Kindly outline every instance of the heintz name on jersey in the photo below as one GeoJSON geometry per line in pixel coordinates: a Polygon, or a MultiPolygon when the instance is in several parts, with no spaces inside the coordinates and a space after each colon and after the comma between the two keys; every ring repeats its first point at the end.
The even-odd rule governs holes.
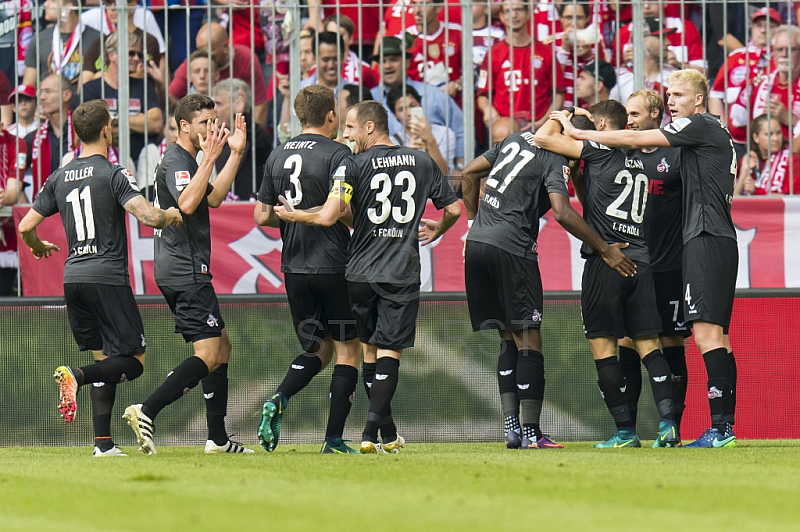
{"type": "Polygon", "coordinates": [[[289,141],[284,144],[283,149],[288,150],[305,149],[312,150],[314,145],[318,143],[315,141],[289,141]]]}

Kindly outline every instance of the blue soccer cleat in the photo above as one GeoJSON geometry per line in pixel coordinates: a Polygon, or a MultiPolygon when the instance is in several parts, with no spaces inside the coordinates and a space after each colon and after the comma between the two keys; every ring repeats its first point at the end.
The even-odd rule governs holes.
{"type": "Polygon", "coordinates": [[[707,429],[696,441],[684,446],[684,448],[732,448],[737,447],[736,437],[731,427],[728,427],[725,433],[720,433],[716,428],[707,429]]]}

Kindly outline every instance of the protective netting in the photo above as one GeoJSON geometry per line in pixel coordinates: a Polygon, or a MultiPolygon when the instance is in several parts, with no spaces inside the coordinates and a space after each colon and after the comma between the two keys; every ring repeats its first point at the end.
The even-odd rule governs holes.
{"type": "MultiPolygon", "coordinates": [[[[496,332],[471,333],[466,304],[463,300],[421,302],[415,347],[404,352],[393,410],[400,433],[411,442],[455,442],[500,441],[503,436],[495,373],[499,340],[496,332]]],[[[0,301],[3,328],[0,367],[2,377],[0,419],[0,446],[35,445],[89,445],[92,433],[89,393],[79,393],[77,421],[68,426],[58,417],[56,406],[57,391],[51,376],[56,365],[87,365],[91,356],[78,352],[70,332],[64,302],[23,306],[17,301],[0,301]]],[[[800,411],[798,354],[800,298],[738,298],[731,335],[739,363],[739,399],[737,433],[750,438],[800,438],[800,411]]],[[[256,444],[255,430],[260,419],[260,405],[277,387],[294,357],[300,352],[286,303],[278,299],[222,299],[221,308],[234,346],[230,370],[230,397],[227,424],[230,433],[245,444],[256,444]]],[[[596,386],[596,370],[582,332],[579,302],[574,294],[565,299],[546,299],[543,332],[547,384],[542,429],[561,441],[605,439],[614,429],[596,386]]],[[[173,331],[172,317],[166,304],[140,303],[148,344],[145,374],[136,381],[118,386],[112,433],[119,444],[133,446],[133,435],[120,417],[125,406],[142,401],[191,350],[173,331]]],[[[288,444],[321,442],[327,418],[331,365],[288,404],[280,439],[288,444]]],[[[204,401],[199,387],[163,411],[157,419],[157,445],[196,445],[206,440],[204,401]]],[[[684,433],[692,438],[706,425],[705,374],[700,357],[693,347],[688,350],[690,383],[684,433]]],[[[639,433],[646,439],[656,433],[657,417],[645,376],[639,415],[639,433]]],[[[360,383],[344,436],[359,442],[368,404],[360,383]]]]}

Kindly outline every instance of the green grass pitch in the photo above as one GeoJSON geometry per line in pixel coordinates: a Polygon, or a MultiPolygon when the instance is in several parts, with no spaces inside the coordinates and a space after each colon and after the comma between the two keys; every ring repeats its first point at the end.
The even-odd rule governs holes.
{"type": "Polygon", "coordinates": [[[564,450],[509,451],[501,444],[409,444],[399,455],[320,455],[318,446],[286,444],[269,454],[258,447],[255,455],[204,455],[201,447],[158,447],[159,455],[146,457],[127,447],[128,458],[93,459],[89,448],[0,448],[0,528],[4,530],[66,531],[293,530],[411,531],[536,530],[800,530],[800,441],[745,441],[736,449],[654,449],[594,450],[589,443],[569,443],[564,450]]]}

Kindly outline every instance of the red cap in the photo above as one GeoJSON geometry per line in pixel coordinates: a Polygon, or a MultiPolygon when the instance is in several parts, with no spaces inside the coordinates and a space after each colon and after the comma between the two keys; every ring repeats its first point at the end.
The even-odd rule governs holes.
{"type": "Polygon", "coordinates": [[[9,103],[14,103],[15,99],[14,96],[17,94],[35,99],[36,97],[36,90],[33,86],[27,85],[18,85],[14,91],[12,91],[8,99],[9,103]]]}
{"type": "Polygon", "coordinates": [[[767,17],[774,21],[780,25],[784,23],[780,14],[776,9],[772,8],[763,7],[755,11],[751,19],[752,22],[755,22],[758,18],[767,17]]]}

